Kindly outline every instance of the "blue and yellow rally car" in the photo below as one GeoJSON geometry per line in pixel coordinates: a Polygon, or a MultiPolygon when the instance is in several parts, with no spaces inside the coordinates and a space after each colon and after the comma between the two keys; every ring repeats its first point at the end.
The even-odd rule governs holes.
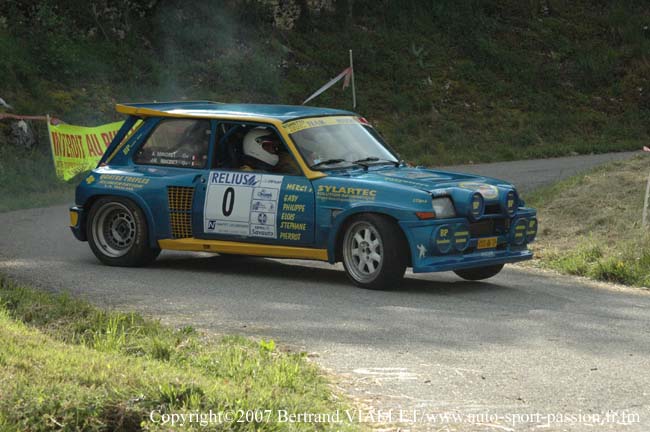
{"type": "Polygon", "coordinates": [[[408,266],[415,272],[453,271],[465,280],[480,280],[496,275],[505,264],[533,258],[527,246],[537,234],[536,210],[526,207],[511,184],[490,178],[406,166],[366,120],[351,112],[320,108],[275,105],[229,104],[200,102],[117,104],[117,111],[129,116],[97,166],[76,189],[76,204],[70,209],[71,227],[76,239],[87,241],[101,263],[119,266],[142,266],[154,261],[162,249],[343,262],[348,277],[358,286],[377,289],[397,286],[408,266]]]}

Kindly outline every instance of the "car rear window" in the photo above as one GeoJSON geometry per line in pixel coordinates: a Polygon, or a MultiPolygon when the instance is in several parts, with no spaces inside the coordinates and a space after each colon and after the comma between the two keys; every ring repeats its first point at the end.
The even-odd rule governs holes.
{"type": "Polygon", "coordinates": [[[182,119],[171,119],[162,121],[156,128],[134,156],[134,163],[141,164],[196,168],[202,168],[206,167],[211,130],[210,121],[206,120],[182,119]]]}

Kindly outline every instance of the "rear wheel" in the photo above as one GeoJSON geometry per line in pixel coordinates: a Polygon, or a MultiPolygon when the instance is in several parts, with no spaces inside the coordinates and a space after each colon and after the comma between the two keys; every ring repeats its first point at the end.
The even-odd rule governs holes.
{"type": "Polygon", "coordinates": [[[357,286],[370,289],[385,289],[394,287],[399,283],[403,276],[408,262],[407,257],[409,252],[400,229],[394,222],[383,216],[372,214],[364,214],[353,219],[346,227],[342,243],[342,257],[347,276],[357,286]]]}
{"type": "Polygon", "coordinates": [[[90,209],[87,227],[87,236],[91,249],[95,255],[102,263],[113,266],[121,266],[134,267],[147,265],[154,261],[160,252],[159,248],[149,247],[148,230],[146,219],[141,209],[129,199],[117,197],[107,197],[98,199],[90,209]]]}
{"type": "Polygon", "coordinates": [[[486,279],[494,276],[498,274],[503,268],[505,264],[500,264],[498,265],[490,266],[474,268],[457,270],[454,271],[458,276],[462,278],[467,280],[474,281],[486,279]]]}

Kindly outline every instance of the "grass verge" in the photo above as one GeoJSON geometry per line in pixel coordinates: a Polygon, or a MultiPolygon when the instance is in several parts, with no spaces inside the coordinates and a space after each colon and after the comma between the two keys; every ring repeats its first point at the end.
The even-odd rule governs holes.
{"type": "Polygon", "coordinates": [[[650,157],[643,155],[630,160],[608,164],[582,175],[578,175],[548,187],[537,190],[527,198],[527,203],[538,208],[540,228],[537,242],[533,244],[534,253],[541,259],[535,261],[538,265],[574,275],[584,276],[599,280],[646,287],[650,287],[650,228],[642,226],[642,212],[647,179],[650,172],[650,157]]]}
{"type": "Polygon", "coordinates": [[[199,333],[188,327],[174,330],[134,313],[109,312],[64,294],[51,294],[17,284],[0,275],[0,422],[0,430],[26,430],[35,431],[58,430],[169,430],[173,425],[163,422],[166,414],[194,414],[193,420],[177,418],[176,427],[182,426],[184,430],[208,429],[232,430],[352,430],[355,426],[341,423],[283,423],[278,421],[278,413],[331,413],[342,407],[315,366],[307,362],[302,354],[278,352],[273,341],[254,342],[240,337],[226,337],[218,340],[199,333]],[[262,410],[255,421],[245,417],[248,410],[262,410]],[[233,413],[235,421],[219,420],[219,413],[233,413]],[[237,423],[239,409],[243,411],[244,421],[237,423]],[[214,422],[208,424],[210,411],[216,415],[214,422]]]}

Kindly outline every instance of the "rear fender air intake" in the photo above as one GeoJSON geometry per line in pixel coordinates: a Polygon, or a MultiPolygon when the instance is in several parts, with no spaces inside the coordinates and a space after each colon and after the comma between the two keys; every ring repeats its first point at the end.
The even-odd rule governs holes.
{"type": "Polygon", "coordinates": [[[192,225],[191,220],[193,200],[194,191],[194,187],[168,186],[167,190],[169,215],[170,221],[170,226],[173,238],[192,238],[192,225]]]}

